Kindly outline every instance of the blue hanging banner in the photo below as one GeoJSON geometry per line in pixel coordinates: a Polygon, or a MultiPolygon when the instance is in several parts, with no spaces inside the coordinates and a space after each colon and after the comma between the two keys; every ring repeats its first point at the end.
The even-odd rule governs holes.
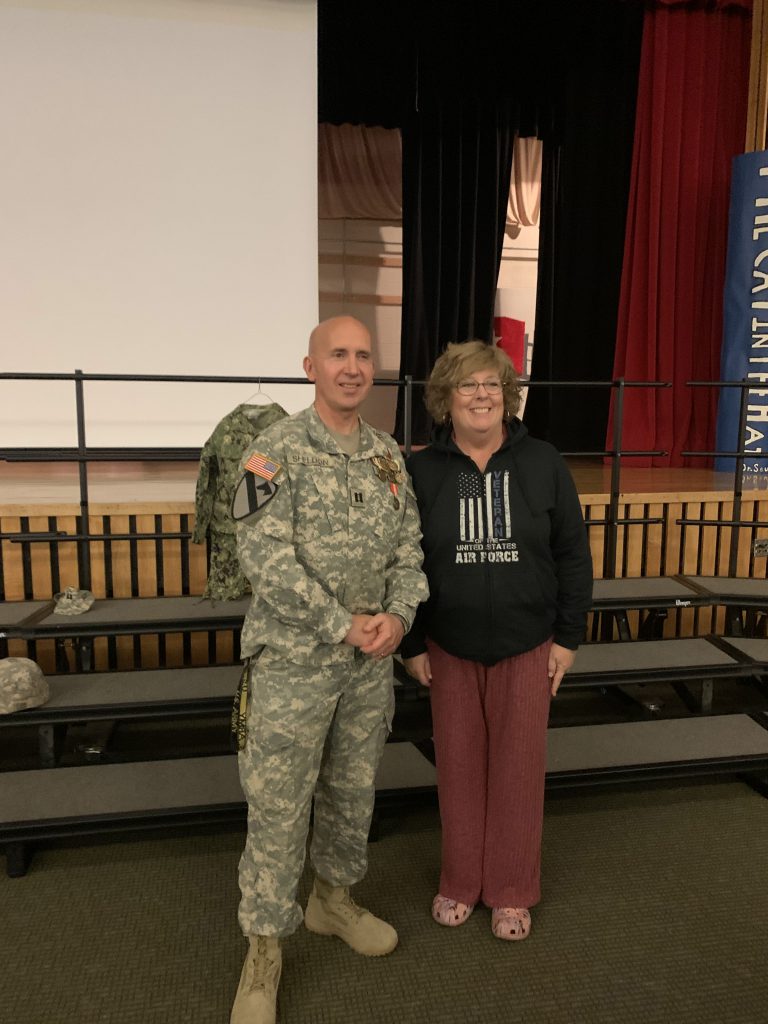
{"type": "MultiPolygon", "coordinates": [[[[744,451],[742,462],[745,475],[768,475],[768,150],[734,157],[729,216],[729,227],[724,300],[724,329],[721,356],[721,380],[726,381],[753,380],[755,386],[748,389],[746,426],[742,438],[738,437],[741,390],[737,388],[721,388],[718,409],[716,446],[718,451],[744,451]]],[[[736,459],[720,457],[715,462],[715,469],[734,471],[736,459]]]]}

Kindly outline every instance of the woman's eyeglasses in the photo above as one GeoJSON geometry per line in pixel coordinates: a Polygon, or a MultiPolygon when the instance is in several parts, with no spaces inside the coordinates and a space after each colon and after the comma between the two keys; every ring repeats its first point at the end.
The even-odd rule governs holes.
{"type": "Polygon", "coordinates": [[[493,379],[480,382],[473,379],[466,379],[461,381],[455,386],[458,393],[464,396],[473,396],[481,385],[485,390],[486,394],[493,396],[500,394],[504,386],[501,381],[493,379]]]}

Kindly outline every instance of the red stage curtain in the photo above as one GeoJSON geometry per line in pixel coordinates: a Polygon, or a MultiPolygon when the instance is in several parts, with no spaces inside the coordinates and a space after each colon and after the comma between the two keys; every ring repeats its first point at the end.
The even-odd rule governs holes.
{"type": "MultiPolygon", "coordinates": [[[[672,381],[671,390],[626,389],[623,449],[669,451],[668,457],[631,460],[631,465],[704,465],[703,459],[683,459],[682,450],[712,450],[714,446],[717,389],[686,389],[685,381],[719,379],[724,278],[731,161],[744,147],[749,70],[751,0],[696,3],[689,0],[662,0],[645,10],[634,149],[613,376],[642,381],[672,381]]],[[[612,417],[606,447],[612,448],[612,417]]]]}

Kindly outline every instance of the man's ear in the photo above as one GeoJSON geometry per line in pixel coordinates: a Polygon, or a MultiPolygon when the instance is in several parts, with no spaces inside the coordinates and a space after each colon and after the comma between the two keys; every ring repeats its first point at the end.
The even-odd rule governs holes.
{"type": "Polygon", "coordinates": [[[302,365],[305,373],[310,382],[314,382],[315,378],[314,373],[311,357],[308,355],[304,357],[302,365]]]}

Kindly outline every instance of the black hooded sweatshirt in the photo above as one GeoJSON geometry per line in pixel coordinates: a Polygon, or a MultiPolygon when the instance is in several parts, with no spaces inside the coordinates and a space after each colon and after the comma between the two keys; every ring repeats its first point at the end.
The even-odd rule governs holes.
{"type": "Polygon", "coordinates": [[[526,427],[516,418],[508,426],[507,437],[489,461],[484,473],[452,442],[450,426],[437,428],[430,446],[412,455],[406,464],[413,480],[422,520],[424,564],[430,587],[430,599],[420,606],[411,631],[403,640],[401,654],[408,658],[425,651],[427,636],[452,655],[489,665],[535,648],[551,636],[561,646],[575,650],[583,638],[592,595],[592,560],[579,500],[572,478],[561,456],[552,445],[529,437],[526,427]]]}

